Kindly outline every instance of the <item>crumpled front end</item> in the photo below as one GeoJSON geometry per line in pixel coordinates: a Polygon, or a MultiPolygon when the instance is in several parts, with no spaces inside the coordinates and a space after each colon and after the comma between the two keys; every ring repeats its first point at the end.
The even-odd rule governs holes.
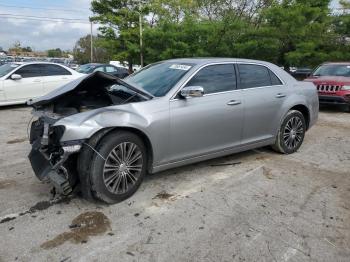
{"type": "Polygon", "coordinates": [[[33,113],[38,116],[38,119],[31,124],[30,137],[30,142],[32,146],[32,149],[28,156],[34,172],[41,181],[48,181],[55,186],[56,192],[65,195],[70,194],[77,180],[76,161],[76,153],[80,151],[83,141],[84,140],[64,142],[59,142],[65,130],[65,126],[53,126],[61,117],[50,112],[41,111],[34,111],[33,113]]]}

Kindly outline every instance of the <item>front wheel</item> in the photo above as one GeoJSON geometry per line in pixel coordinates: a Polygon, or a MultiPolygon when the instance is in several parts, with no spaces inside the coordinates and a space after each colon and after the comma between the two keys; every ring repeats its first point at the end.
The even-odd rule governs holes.
{"type": "Polygon", "coordinates": [[[101,140],[96,149],[98,153],[94,154],[89,172],[91,184],[91,191],[96,199],[110,204],[122,201],[134,194],[140,185],[147,171],[147,159],[146,150],[143,141],[136,135],[130,132],[120,131],[109,134],[101,140]]]}
{"type": "Polygon", "coordinates": [[[280,128],[274,145],[272,146],[275,151],[286,154],[290,154],[296,152],[300,147],[304,139],[305,134],[306,130],[306,124],[305,119],[302,113],[296,110],[290,110],[287,114],[283,120],[280,128]]]}

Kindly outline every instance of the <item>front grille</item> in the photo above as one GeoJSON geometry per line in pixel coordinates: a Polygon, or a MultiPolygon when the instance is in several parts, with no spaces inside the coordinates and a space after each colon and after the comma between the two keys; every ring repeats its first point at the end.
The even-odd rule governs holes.
{"type": "Polygon", "coordinates": [[[320,92],[334,92],[339,91],[341,90],[341,86],[339,85],[329,85],[323,84],[325,85],[317,85],[317,90],[320,92]]]}

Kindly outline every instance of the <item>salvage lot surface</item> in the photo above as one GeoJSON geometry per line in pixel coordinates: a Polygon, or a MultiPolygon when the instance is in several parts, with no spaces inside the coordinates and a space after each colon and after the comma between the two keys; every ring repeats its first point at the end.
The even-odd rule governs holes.
{"type": "Polygon", "coordinates": [[[0,108],[0,221],[0,261],[194,261],[350,261],[350,114],[328,108],[320,113],[318,124],[307,133],[305,142],[297,154],[289,155],[279,155],[266,148],[255,150],[180,168],[148,176],[137,193],[131,198],[119,204],[108,206],[88,202],[78,197],[58,203],[50,204],[50,186],[40,182],[34,177],[27,158],[30,147],[27,140],[27,125],[30,118],[30,109],[23,107],[0,108]],[[8,221],[12,214],[17,214],[15,219],[8,221]]]}

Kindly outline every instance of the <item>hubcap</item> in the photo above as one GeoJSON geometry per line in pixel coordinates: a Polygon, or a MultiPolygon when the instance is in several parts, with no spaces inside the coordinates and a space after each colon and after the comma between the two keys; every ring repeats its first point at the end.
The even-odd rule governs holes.
{"type": "Polygon", "coordinates": [[[290,119],[289,120],[285,126],[284,132],[283,135],[284,144],[290,149],[294,149],[295,148],[301,143],[304,131],[303,123],[299,116],[295,116],[290,119]]]}
{"type": "Polygon", "coordinates": [[[143,160],[142,153],[140,149],[136,144],[129,142],[125,142],[118,145],[111,151],[107,157],[104,165],[103,176],[104,183],[106,187],[111,193],[116,194],[121,194],[125,193],[135,185],[140,176],[142,169],[143,160]]]}

